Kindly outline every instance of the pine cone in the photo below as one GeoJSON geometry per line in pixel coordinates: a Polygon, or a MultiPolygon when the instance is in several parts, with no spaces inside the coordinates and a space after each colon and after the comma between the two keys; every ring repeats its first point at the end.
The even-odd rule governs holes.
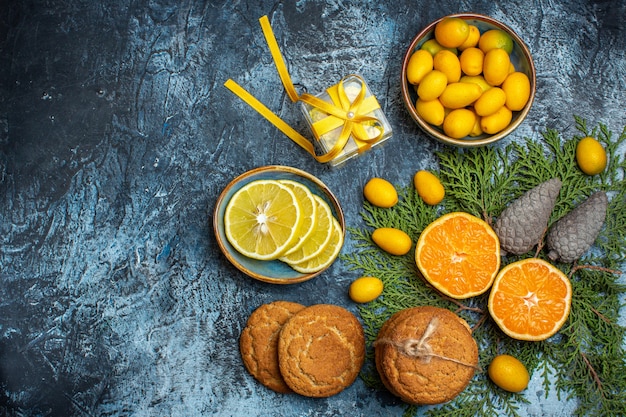
{"type": "Polygon", "coordinates": [[[559,260],[565,263],[570,263],[581,257],[594,243],[601,229],[606,217],[606,213],[608,205],[608,199],[606,193],[600,191],[593,194],[585,201],[571,211],[556,222],[549,232],[547,239],[547,246],[549,250],[548,257],[553,261],[559,260]]]}
{"type": "Polygon", "coordinates": [[[525,253],[538,243],[546,228],[551,214],[562,185],[561,179],[553,178],[538,185],[525,193],[509,205],[501,214],[495,224],[494,229],[500,240],[501,250],[517,255],[525,253]]]}

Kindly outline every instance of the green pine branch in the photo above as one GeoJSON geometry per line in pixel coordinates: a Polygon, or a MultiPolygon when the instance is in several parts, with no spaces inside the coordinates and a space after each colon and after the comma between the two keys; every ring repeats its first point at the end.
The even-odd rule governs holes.
{"type": "MultiPolygon", "coordinates": [[[[547,129],[539,140],[526,139],[503,148],[447,149],[438,153],[439,170],[436,174],[444,185],[447,193],[442,205],[433,208],[423,203],[412,186],[399,187],[399,203],[391,209],[382,209],[365,202],[361,214],[365,227],[348,229],[356,251],[341,257],[350,270],[379,277],[384,283],[383,295],[372,302],[359,307],[368,346],[368,361],[362,373],[363,380],[370,386],[384,389],[373,364],[373,343],[381,326],[393,313],[412,306],[433,305],[451,309],[467,320],[474,328],[473,335],[479,346],[479,364],[484,371],[477,372],[467,389],[448,404],[426,408],[426,414],[433,417],[452,416],[488,416],[495,415],[517,416],[528,401],[524,395],[507,393],[496,387],[485,374],[490,361],[497,354],[508,353],[517,357],[531,372],[540,375],[546,398],[553,389],[559,399],[571,398],[577,402],[576,415],[626,415],[626,409],[626,329],[617,323],[624,306],[619,301],[626,291],[626,285],[619,282],[626,259],[626,192],[625,188],[626,156],[619,151],[626,142],[626,126],[617,138],[605,125],[589,126],[584,119],[574,116],[576,134],[565,140],[557,130],[547,129]],[[574,264],[555,264],[571,277],[574,295],[569,319],[557,335],[543,342],[523,342],[505,336],[490,318],[486,308],[487,295],[460,301],[444,298],[422,279],[413,259],[413,251],[403,256],[392,256],[381,251],[371,240],[371,232],[378,227],[395,227],[406,232],[416,241],[424,228],[445,212],[464,211],[492,222],[515,198],[542,182],[555,177],[560,178],[563,184],[549,223],[555,222],[596,190],[606,190],[610,200],[605,224],[593,248],[574,264]],[[598,176],[587,176],[578,169],[575,157],[576,144],[584,136],[595,136],[605,147],[608,158],[608,168],[598,176]]],[[[514,257],[503,257],[503,266],[518,259],[535,256],[534,249],[530,253],[514,257]]],[[[415,416],[421,408],[407,405],[404,416],[415,416]]],[[[545,259],[545,251],[539,251],[538,256],[545,259]]]]}

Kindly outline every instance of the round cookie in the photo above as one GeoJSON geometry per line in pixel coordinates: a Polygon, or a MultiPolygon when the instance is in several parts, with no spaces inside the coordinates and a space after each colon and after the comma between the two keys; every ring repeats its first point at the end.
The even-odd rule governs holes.
{"type": "Polygon", "coordinates": [[[467,324],[464,320],[449,310],[430,306],[410,308],[397,312],[382,326],[375,343],[375,362],[382,381],[389,391],[407,403],[419,405],[437,404],[450,401],[466,388],[474,374],[478,364],[478,349],[467,324]]]}
{"type": "MultiPolygon", "coordinates": [[[[396,396],[400,396],[393,388],[387,379],[386,375],[381,367],[383,362],[383,350],[381,345],[379,348],[375,348],[374,354],[375,364],[377,370],[382,382],[389,392],[396,396]]],[[[395,321],[396,321],[403,316],[398,312],[385,321],[382,326],[377,336],[377,340],[382,340],[387,338],[387,332],[393,328],[395,321]]]]}
{"type": "Polygon", "coordinates": [[[257,308],[249,317],[246,326],[242,331],[239,339],[240,351],[244,365],[251,375],[262,384],[275,391],[282,393],[288,393],[293,392],[284,382],[279,370],[277,349],[278,345],[278,337],[283,326],[295,313],[306,307],[300,304],[286,301],[275,301],[268,304],[264,304],[257,308]]]}
{"type": "Polygon", "coordinates": [[[298,312],[283,326],[278,343],[278,355],[281,374],[289,387],[298,394],[311,397],[328,397],[336,394],[352,384],[359,374],[365,358],[365,340],[362,325],[352,313],[340,306],[325,304],[318,304],[306,308],[298,312]]]}

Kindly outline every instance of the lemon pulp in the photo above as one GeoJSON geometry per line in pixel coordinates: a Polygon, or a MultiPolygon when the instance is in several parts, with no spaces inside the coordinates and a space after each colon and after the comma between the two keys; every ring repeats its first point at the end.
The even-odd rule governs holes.
{"type": "Polygon", "coordinates": [[[302,221],[296,242],[284,253],[287,254],[294,252],[300,248],[314,231],[315,229],[317,218],[317,203],[312,193],[308,187],[296,181],[290,180],[279,180],[280,184],[287,185],[293,191],[301,207],[302,213],[302,221]]]}
{"type": "Polygon", "coordinates": [[[298,263],[291,263],[290,266],[295,270],[302,273],[313,273],[321,270],[332,264],[342,248],[344,239],[342,230],[338,220],[331,216],[331,232],[329,241],[317,255],[305,261],[298,263]]]}
{"type": "Polygon", "coordinates": [[[272,180],[257,180],[249,183],[234,193],[226,207],[224,217],[224,226],[227,239],[236,250],[247,257],[260,260],[267,260],[276,259],[283,255],[297,241],[302,221],[302,210],[294,192],[287,186],[272,180]]]}
{"type": "Polygon", "coordinates": [[[314,194],[313,196],[316,201],[317,205],[316,224],[314,230],[300,247],[296,250],[280,257],[280,260],[291,265],[301,263],[313,258],[322,252],[332,237],[333,227],[332,221],[334,218],[328,204],[320,197],[314,194]]]}

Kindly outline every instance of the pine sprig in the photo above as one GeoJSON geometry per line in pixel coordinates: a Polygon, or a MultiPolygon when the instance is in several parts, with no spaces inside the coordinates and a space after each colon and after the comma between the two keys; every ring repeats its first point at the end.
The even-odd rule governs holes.
{"type": "Polygon", "coordinates": [[[465,152],[442,152],[438,153],[441,180],[446,184],[446,211],[463,211],[487,219],[491,213],[501,210],[503,206],[502,193],[511,187],[516,168],[508,163],[509,149],[507,149],[505,155],[500,154],[491,148],[465,150],[465,152]],[[462,165],[463,169],[458,168],[462,165]]]}
{"type": "MultiPolygon", "coordinates": [[[[553,389],[559,399],[570,398],[576,401],[576,415],[626,415],[626,365],[624,345],[626,329],[617,324],[623,308],[620,300],[626,292],[626,286],[619,281],[626,257],[626,192],[625,188],[626,156],[621,150],[626,142],[626,127],[617,138],[602,124],[590,128],[584,119],[575,116],[576,135],[566,140],[555,130],[547,129],[540,140],[525,139],[498,150],[489,147],[459,150],[445,150],[437,154],[439,161],[439,177],[447,190],[443,205],[433,207],[425,205],[411,186],[399,188],[400,202],[391,209],[380,209],[365,202],[361,214],[366,227],[348,229],[358,252],[341,256],[350,269],[381,278],[385,285],[381,297],[359,308],[365,327],[369,365],[364,368],[363,379],[371,386],[383,387],[373,365],[373,343],[382,324],[394,313],[405,308],[422,305],[434,305],[451,309],[467,320],[474,327],[473,335],[479,346],[479,364],[484,370],[495,355],[506,352],[514,355],[524,363],[531,373],[539,373],[546,396],[553,389]],[[556,264],[571,278],[574,294],[570,317],[558,334],[544,342],[522,342],[505,336],[490,318],[486,309],[487,295],[460,302],[443,297],[422,279],[413,259],[413,251],[401,257],[389,255],[377,248],[370,238],[373,228],[394,227],[405,231],[416,241],[423,229],[444,212],[463,211],[493,221],[511,201],[538,184],[554,177],[560,178],[563,184],[549,223],[553,223],[595,191],[606,190],[610,200],[605,225],[591,251],[575,264],[556,264]],[[595,136],[606,149],[609,163],[604,173],[591,177],[578,170],[575,157],[576,143],[584,136],[595,136]]],[[[528,400],[524,395],[507,393],[497,388],[482,371],[477,373],[466,390],[450,402],[439,406],[423,408],[407,406],[404,416],[414,416],[421,410],[431,417],[452,416],[488,416],[495,415],[518,416],[528,400]]],[[[538,252],[503,259],[503,264],[531,256],[546,257],[539,246],[538,252]]]]}
{"type": "Polygon", "coordinates": [[[622,182],[622,187],[620,191],[612,197],[609,203],[608,211],[615,214],[606,219],[604,229],[601,230],[598,242],[598,248],[607,254],[605,261],[608,268],[616,268],[623,264],[626,260],[626,254],[621,249],[626,241],[626,211],[622,209],[626,206],[626,184],[622,182]]]}
{"type": "Polygon", "coordinates": [[[392,227],[402,230],[412,237],[418,237],[422,230],[415,225],[427,224],[437,218],[438,214],[437,209],[424,203],[415,192],[411,192],[409,187],[400,187],[396,186],[399,190],[399,202],[393,208],[382,210],[366,201],[364,203],[361,215],[366,225],[374,229],[385,227],[392,227]]]}

